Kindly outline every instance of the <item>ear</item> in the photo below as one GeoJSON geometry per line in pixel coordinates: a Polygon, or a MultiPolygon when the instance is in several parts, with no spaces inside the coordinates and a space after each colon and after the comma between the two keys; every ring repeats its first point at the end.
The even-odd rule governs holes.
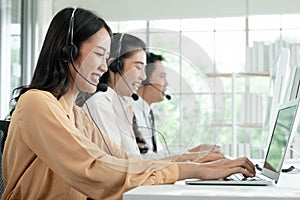
{"type": "Polygon", "coordinates": [[[116,58],[110,57],[107,61],[107,65],[110,66],[110,65],[115,59],[116,58]]]}

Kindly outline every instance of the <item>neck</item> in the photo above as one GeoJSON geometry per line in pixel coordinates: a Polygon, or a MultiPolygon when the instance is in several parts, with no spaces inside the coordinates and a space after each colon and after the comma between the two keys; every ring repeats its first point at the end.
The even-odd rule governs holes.
{"type": "Polygon", "coordinates": [[[69,108],[69,110],[72,110],[73,106],[75,103],[75,101],[79,93],[79,92],[76,87],[72,86],[71,85],[69,89],[66,93],[66,94],[63,95],[63,97],[65,100],[69,108]]]}
{"type": "Polygon", "coordinates": [[[138,90],[137,92],[139,96],[143,98],[146,103],[147,101],[147,103],[150,107],[152,103],[154,103],[154,101],[152,99],[152,97],[148,91],[148,94],[146,90],[149,89],[148,86],[141,86],[138,90]]]}

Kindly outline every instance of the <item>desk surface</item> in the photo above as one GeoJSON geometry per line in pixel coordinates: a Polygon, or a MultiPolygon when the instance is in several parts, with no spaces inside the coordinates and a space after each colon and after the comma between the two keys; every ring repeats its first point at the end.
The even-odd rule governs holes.
{"type": "Polygon", "coordinates": [[[201,200],[246,200],[253,200],[254,197],[257,200],[290,200],[295,199],[300,200],[300,174],[291,174],[281,173],[279,181],[277,185],[263,186],[204,186],[185,185],[184,181],[179,181],[172,185],[164,185],[142,186],[136,188],[123,194],[123,200],[141,200],[139,199],[148,200],[180,200],[190,200],[194,199],[201,200]]]}

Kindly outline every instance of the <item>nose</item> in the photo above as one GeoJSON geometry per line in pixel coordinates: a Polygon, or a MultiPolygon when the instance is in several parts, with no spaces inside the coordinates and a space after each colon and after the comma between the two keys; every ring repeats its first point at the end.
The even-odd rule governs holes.
{"type": "Polygon", "coordinates": [[[99,66],[99,70],[104,73],[105,72],[108,70],[108,63],[106,59],[104,57],[103,60],[100,64],[99,66]]]}
{"type": "Polygon", "coordinates": [[[162,83],[162,84],[164,87],[168,87],[169,85],[169,83],[166,77],[165,77],[162,83]]]}
{"type": "Polygon", "coordinates": [[[164,83],[165,87],[168,87],[169,84],[167,79],[165,79],[165,85],[164,83]]]}
{"type": "Polygon", "coordinates": [[[140,80],[142,80],[142,81],[146,79],[146,76],[144,68],[143,70],[141,70],[140,76],[140,80]]]}

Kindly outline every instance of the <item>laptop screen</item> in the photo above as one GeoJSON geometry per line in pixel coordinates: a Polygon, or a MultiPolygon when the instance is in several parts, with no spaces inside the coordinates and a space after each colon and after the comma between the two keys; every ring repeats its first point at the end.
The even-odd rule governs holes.
{"type": "Polygon", "coordinates": [[[291,105],[293,106],[283,108],[279,110],[273,131],[272,136],[267,154],[265,161],[264,168],[266,168],[272,171],[277,172],[279,173],[281,169],[283,161],[287,146],[287,144],[289,141],[290,134],[292,130],[294,121],[296,116],[297,109],[297,105],[291,105]]]}

